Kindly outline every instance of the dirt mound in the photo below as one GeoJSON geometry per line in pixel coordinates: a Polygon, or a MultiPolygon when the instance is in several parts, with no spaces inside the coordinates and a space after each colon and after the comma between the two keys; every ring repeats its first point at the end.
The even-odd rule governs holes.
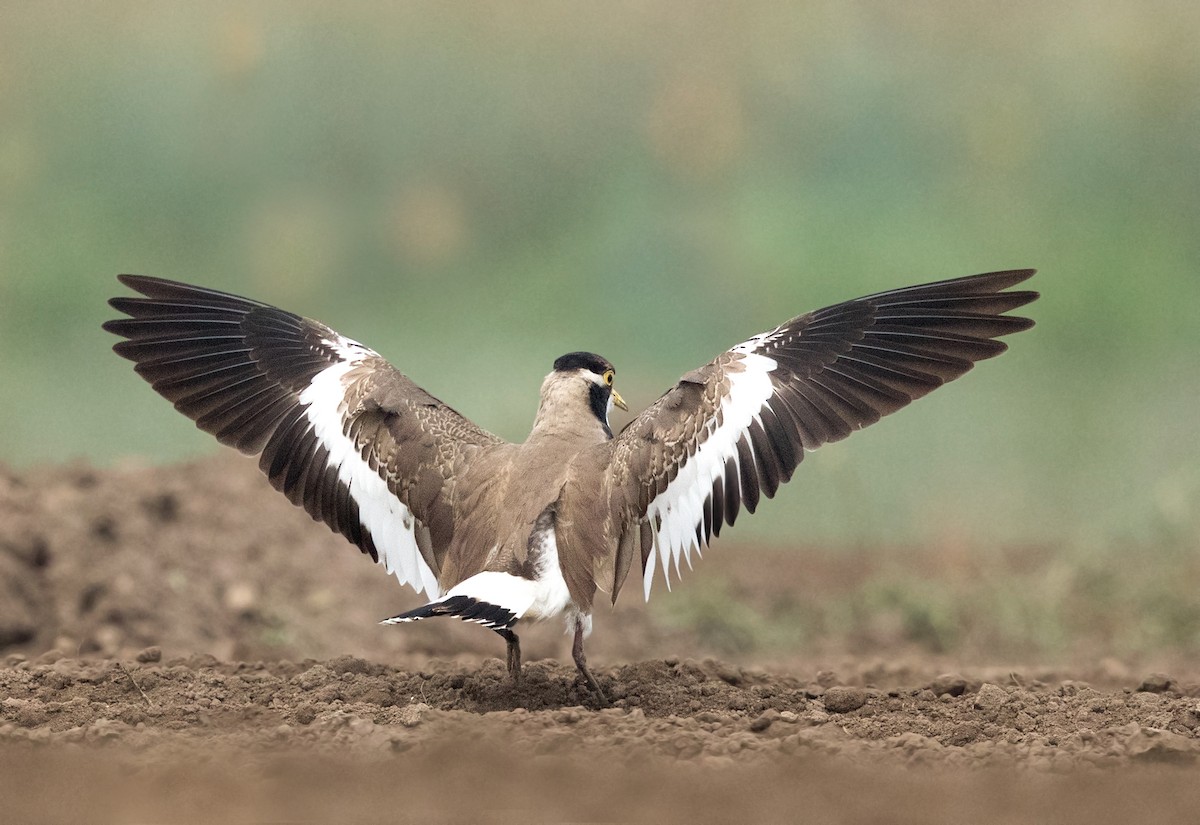
{"type": "Polygon", "coordinates": [[[972,821],[1088,821],[1138,815],[1186,822],[1200,800],[1193,777],[1200,755],[1200,683],[1192,667],[1139,678],[1115,662],[1054,668],[967,664],[948,674],[948,658],[910,652],[826,655],[755,664],[663,655],[670,650],[705,651],[701,638],[667,626],[635,601],[604,617],[588,653],[613,705],[599,708],[568,662],[560,627],[539,628],[523,636],[527,663],[519,686],[507,680],[495,635],[452,622],[382,629],[377,620],[418,603],[353,550],[278,497],[245,460],[222,458],[169,468],[126,467],[103,471],[80,466],[0,474],[0,764],[0,796],[12,821],[210,821],[399,819],[425,822],[563,819],[667,821],[792,821],[802,809],[810,820],[929,821],[938,817],[972,821]]]}
{"type": "MultiPolygon", "coordinates": [[[[71,655],[131,656],[146,646],[158,645],[171,656],[204,651],[222,660],[327,657],[349,654],[389,662],[403,656],[461,656],[469,662],[504,651],[503,642],[495,634],[454,621],[428,622],[400,627],[378,627],[379,620],[425,602],[324,526],[314,522],[270,488],[253,462],[230,453],[170,468],[132,464],[103,471],[83,465],[40,468],[22,473],[0,470],[0,652],[35,656],[52,649],[71,655]]],[[[672,635],[648,621],[644,607],[631,597],[588,645],[589,654],[631,660],[672,635]]],[[[528,659],[564,655],[561,625],[547,624],[522,633],[522,649],[528,659]]]]}

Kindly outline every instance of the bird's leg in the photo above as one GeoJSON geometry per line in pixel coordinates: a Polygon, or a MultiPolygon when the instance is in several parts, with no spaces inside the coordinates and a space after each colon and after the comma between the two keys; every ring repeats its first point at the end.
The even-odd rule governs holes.
{"type": "Polygon", "coordinates": [[[505,629],[495,631],[504,638],[507,644],[506,663],[508,673],[512,677],[514,685],[518,685],[520,680],[521,660],[521,656],[519,640],[518,636],[510,630],[505,629]]]}
{"type": "Polygon", "coordinates": [[[587,667],[583,647],[583,638],[584,632],[582,620],[577,618],[575,628],[574,639],[572,651],[575,664],[589,686],[603,705],[609,704],[606,695],[596,679],[587,667]]]}

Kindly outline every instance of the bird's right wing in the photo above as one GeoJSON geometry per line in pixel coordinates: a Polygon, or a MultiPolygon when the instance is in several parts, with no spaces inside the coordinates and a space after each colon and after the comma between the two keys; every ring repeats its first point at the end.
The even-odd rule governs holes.
{"type": "Polygon", "coordinates": [[[113,346],[116,353],[135,362],[135,371],[201,429],[244,453],[260,455],[259,467],[288,499],[350,540],[404,583],[437,598],[441,560],[453,533],[454,482],[476,454],[502,442],[418,387],[375,352],[320,323],[268,305],[223,292],[146,276],[122,275],[119,280],[145,297],[115,297],[109,304],[129,317],[107,322],[103,328],[127,339],[113,346]]]}
{"type": "Polygon", "coordinates": [[[672,566],[678,575],[681,558],[690,565],[692,550],[707,544],[725,522],[732,525],[742,507],[753,513],[761,496],[772,497],[781,483],[788,481],[806,452],[845,437],[969,371],[976,361],[996,356],[1007,348],[996,338],[1032,327],[1031,319],[1004,314],[1036,299],[1036,291],[1003,291],[1033,276],[1033,269],[982,274],[879,293],[810,312],[739,344],[688,375],[636,418],[611,443],[604,496],[609,519],[590,547],[577,550],[593,557],[597,584],[605,588],[609,579],[614,601],[635,554],[640,550],[645,594],[648,598],[658,561],[669,586],[672,566]]]}

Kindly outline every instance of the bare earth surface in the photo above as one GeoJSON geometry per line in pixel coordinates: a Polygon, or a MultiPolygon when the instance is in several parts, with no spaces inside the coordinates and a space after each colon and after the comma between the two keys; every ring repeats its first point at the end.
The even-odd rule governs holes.
{"type": "MultiPolygon", "coordinates": [[[[499,659],[504,644],[492,633],[448,621],[395,629],[376,622],[421,600],[273,492],[246,460],[228,457],[168,468],[46,468],[19,473],[0,470],[0,820],[16,822],[502,822],[609,821],[1002,822],[1198,821],[1200,807],[1200,667],[1175,661],[1154,674],[1110,660],[1053,666],[963,661],[901,649],[814,650],[713,658],[704,638],[666,622],[630,592],[614,612],[600,611],[587,653],[613,704],[601,709],[577,679],[560,627],[536,627],[522,636],[526,663],[521,684],[512,686],[499,659]]],[[[737,559],[754,549],[715,548],[695,577],[739,577],[737,559]]],[[[769,582],[806,580],[805,555],[775,553],[769,582]]]]}

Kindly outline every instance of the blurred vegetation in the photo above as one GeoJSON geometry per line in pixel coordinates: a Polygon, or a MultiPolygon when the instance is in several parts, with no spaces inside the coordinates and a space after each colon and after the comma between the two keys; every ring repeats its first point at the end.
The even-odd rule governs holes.
{"type": "Polygon", "coordinates": [[[1043,546],[972,548],[950,546],[862,547],[836,550],[728,547],[741,557],[741,565],[726,559],[717,575],[697,574],[670,597],[654,596],[650,608],[667,629],[693,634],[715,655],[751,660],[832,651],[870,654],[907,648],[983,661],[997,658],[1079,662],[1110,657],[1130,663],[1146,656],[1192,657],[1200,647],[1200,604],[1195,597],[1200,580],[1200,559],[1193,546],[1156,546],[1089,551],[1079,547],[1043,546]]]}
{"type": "MultiPolygon", "coordinates": [[[[420,383],[489,429],[518,440],[531,422],[538,383],[561,352],[590,348],[615,361],[622,395],[638,408],[718,351],[802,311],[881,289],[1000,268],[1038,266],[1037,329],[1012,340],[1012,352],[885,423],[809,457],[792,485],[737,533],[812,541],[1060,541],[1088,557],[1088,591],[1103,594],[1112,561],[1144,558],[1151,546],[1194,548],[1200,535],[1200,454],[1193,416],[1200,391],[1200,48],[1200,4],[1170,0],[1007,4],[790,2],[593,4],[572,2],[244,3],[114,3],[3,3],[0,17],[0,460],[21,465],[84,456],[103,463],[134,453],[165,461],[217,448],[132,375],[100,328],[119,271],[164,275],[243,293],[319,318],[381,351],[420,383]]],[[[936,641],[958,607],[929,601],[917,578],[861,594],[865,602],[927,611],[906,619],[936,641]]],[[[983,593],[1034,629],[1045,617],[1022,614],[1022,593],[983,593]]],[[[1182,596],[1180,627],[1196,621],[1182,596]]]]}

